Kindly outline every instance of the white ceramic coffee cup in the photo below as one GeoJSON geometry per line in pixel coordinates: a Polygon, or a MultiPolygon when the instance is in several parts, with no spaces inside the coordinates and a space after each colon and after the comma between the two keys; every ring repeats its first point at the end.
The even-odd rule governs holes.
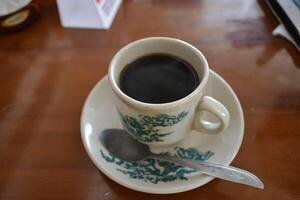
{"type": "Polygon", "coordinates": [[[120,116],[124,129],[139,141],[152,146],[161,146],[173,144],[185,138],[192,129],[194,129],[202,133],[221,133],[227,126],[230,119],[228,110],[221,103],[209,96],[205,96],[204,92],[209,76],[209,67],[205,58],[199,50],[193,46],[181,40],[172,38],[160,37],[152,37],[135,41],[127,45],[117,52],[110,63],[108,75],[110,85],[114,93],[115,104],[120,116]],[[119,84],[119,77],[125,66],[140,57],[151,53],[163,53],[176,56],[186,61],[192,65],[197,72],[200,82],[197,88],[190,94],[179,100],[167,103],[155,104],[141,102],[130,97],[121,91],[119,84]],[[215,115],[218,119],[220,123],[214,123],[202,120],[201,111],[209,112],[215,115]]]}

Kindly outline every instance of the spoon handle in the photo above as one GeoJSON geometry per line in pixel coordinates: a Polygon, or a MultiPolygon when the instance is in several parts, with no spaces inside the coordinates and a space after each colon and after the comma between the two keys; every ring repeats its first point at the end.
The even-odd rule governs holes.
{"type": "Polygon", "coordinates": [[[200,171],[205,174],[225,180],[238,183],[247,185],[255,187],[262,189],[264,188],[264,184],[262,182],[258,177],[251,173],[245,170],[230,166],[222,165],[214,163],[203,161],[198,161],[183,159],[176,158],[172,157],[168,157],[159,155],[156,155],[157,158],[177,163],[200,171]]]}

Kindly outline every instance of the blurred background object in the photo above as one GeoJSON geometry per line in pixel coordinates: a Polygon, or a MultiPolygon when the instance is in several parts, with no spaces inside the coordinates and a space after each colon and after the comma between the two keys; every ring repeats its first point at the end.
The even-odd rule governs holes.
{"type": "Polygon", "coordinates": [[[30,25],[38,18],[40,11],[38,2],[35,0],[1,0],[0,5],[0,33],[2,34],[15,32],[27,27],[30,25]]]}
{"type": "Polygon", "coordinates": [[[296,47],[300,52],[300,0],[266,0],[267,3],[276,17],[280,23],[277,28],[273,31],[273,35],[279,35],[285,38],[289,41],[296,46],[296,47]]]}

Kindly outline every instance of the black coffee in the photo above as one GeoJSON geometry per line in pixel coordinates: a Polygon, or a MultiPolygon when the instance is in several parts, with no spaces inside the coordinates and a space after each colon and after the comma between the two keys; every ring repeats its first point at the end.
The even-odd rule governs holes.
{"type": "Polygon", "coordinates": [[[199,81],[197,73],[191,65],[185,61],[177,57],[165,54],[150,54],[137,59],[126,66],[120,76],[120,87],[123,92],[129,96],[139,101],[149,103],[165,103],[178,100],[188,95],[199,85],[199,81]]]}

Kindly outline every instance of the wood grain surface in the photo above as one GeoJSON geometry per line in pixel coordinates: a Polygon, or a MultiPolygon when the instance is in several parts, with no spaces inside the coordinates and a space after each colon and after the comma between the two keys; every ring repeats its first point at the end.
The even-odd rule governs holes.
{"type": "Polygon", "coordinates": [[[17,33],[0,37],[0,199],[73,199],[130,200],[145,199],[149,200],[210,199],[300,199],[300,54],[295,47],[282,38],[273,37],[271,33],[278,23],[263,1],[249,0],[170,0],[124,0],[110,30],[63,29],[60,24],[55,0],[40,1],[42,15],[37,22],[25,30],[17,33]],[[233,165],[252,171],[264,181],[266,189],[260,190],[216,179],[201,187],[188,192],[169,195],[152,195],[130,190],[112,181],[100,172],[92,163],[86,153],[81,142],[79,122],[84,101],[93,86],[105,75],[112,56],[125,44],[149,36],[165,36],[183,39],[200,49],[206,57],[211,68],[223,77],[234,89],[240,100],[245,114],[245,133],[243,143],[233,165]]]}

